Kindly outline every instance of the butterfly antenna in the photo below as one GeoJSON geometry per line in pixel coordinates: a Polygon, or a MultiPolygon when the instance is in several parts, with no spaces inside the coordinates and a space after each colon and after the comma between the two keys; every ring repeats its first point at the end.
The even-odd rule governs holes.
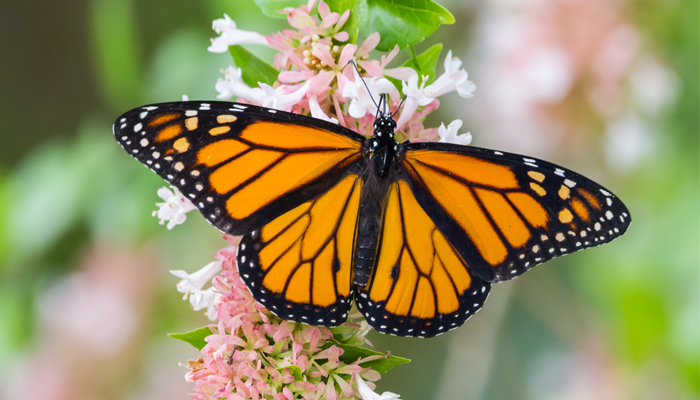
{"type": "MultiPolygon", "coordinates": [[[[359,72],[359,70],[354,60],[351,60],[347,63],[353,65],[356,72],[360,79],[363,83],[366,88],[368,93],[376,108],[379,109],[379,107],[373,97],[368,87],[368,86],[364,80],[361,76],[359,72]]],[[[381,100],[380,98],[380,102],[381,104],[381,100]]]]}
{"type": "Polygon", "coordinates": [[[392,119],[396,116],[401,108],[401,107],[405,101],[407,97],[407,95],[405,94],[402,99],[395,113],[392,114],[392,119]]]}

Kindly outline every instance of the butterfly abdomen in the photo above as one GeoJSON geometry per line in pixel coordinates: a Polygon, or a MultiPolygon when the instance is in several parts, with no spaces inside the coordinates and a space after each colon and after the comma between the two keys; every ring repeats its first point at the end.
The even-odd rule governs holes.
{"type": "Polygon", "coordinates": [[[370,279],[378,254],[381,226],[391,184],[394,180],[396,175],[393,163],[391,168],[387,169],[387,175],[383,177],[378,173],[377,164],[370,160],[365,166],[362,176],[364,183],[360,197],[360,207],[357,225],[353,263],[353,284],[364,287],[370,279]]]}

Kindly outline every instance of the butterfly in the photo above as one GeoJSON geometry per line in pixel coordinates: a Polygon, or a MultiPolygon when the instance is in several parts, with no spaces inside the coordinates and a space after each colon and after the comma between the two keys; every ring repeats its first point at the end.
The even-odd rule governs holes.
{"type": "Polygon", "coordinates": [[[282,319],[333,327],[345,323],[353,301],[371,326],[379,332],[401,336],[431,337],[459,327],[483,305],[493,283],[509,280],[550,259],[611,241],[625,232],[631,221],[627,207],[607,189],[572,171],[539,159],[476,147],[444,143],[399,143],[393,138],[396,125],[391,114],[380,112],[374,124],[374,136],[367,138],[337,124],[292,113],[239,103],[186,101],[137,107],[118,118],[113,129],[115,137],[127,152],[185,194],[210,223],[226,234],[242,235],[237,254],[238,272],[256,300],[282,319]]]}

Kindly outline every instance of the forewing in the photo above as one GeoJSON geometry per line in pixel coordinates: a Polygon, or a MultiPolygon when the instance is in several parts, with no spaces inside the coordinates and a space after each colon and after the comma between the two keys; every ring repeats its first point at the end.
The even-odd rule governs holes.
{"type": "Polygon", "coordinates": [[[285,112],[247,105],[224,102],[176,102],[141,107],[126,113],[117,120],[113,129],[116,138],[126,151],[184,193],[211,223],[226,233],[238,235],[250,232],[290,210],[328,190],[360,159],[361,136],[336,124],[285,112]]]}
{"type": "Polygon", "coordinates": [[[401,165],[420,204],[472,268],[482,279],[493,282],[508,280],[549,259],[608,242],[624,233],[631,222],[628,210],[618,198],[598,184],[574,172],[544,161],[518,155],[478,148],[440,143],[406,144],[406,153],[401,165]]]}
{"type": "Polygon", "coordinates": [[[357,305],[371,326],[380,332],[402,336],[431,337],[459,327],[483,305],[491,286],[473,274],[471,269],[418,203],[406,181],[397,181],[392,186],[386,208],[381,232],[379,257],[368,286],[357,289],[357,305]]]}
{"type": "Polygon", "coordinates": [[[306,202],[279,217],[262,228],[244,236],[239,246],[238,257],[238,268],[242,278],[257,301],[282,318],[313,325],[336,326],[345,322],[351,304],[352,254],[362,183],[357,174],[349,174],[332,188],[314,200],[306,202]]]}

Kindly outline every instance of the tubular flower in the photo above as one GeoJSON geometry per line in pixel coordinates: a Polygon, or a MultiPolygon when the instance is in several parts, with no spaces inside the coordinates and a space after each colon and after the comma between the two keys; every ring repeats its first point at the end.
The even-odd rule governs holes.
{"type": "Polygon", "coordinates": [[[171,185],[172,191],[166,187],[160,188],[157,192],[158,196],[162,198],[165,202],[156,204],[159,208],[158,210],[153,212],[152,215],[158,217],[162,226],[168,220],[167,229],[172,230],[175,226],[183,223],[186,219],[186,213],[194,210],[197,208],[175,187],[171,185]]]}
{"type": "Polygon", "coordinates": [[[224,14],[224,18],[215,20],[213,23],[213,29],[221,35],[218,38],[212,39],[212,43],[208,50],[208,51],[216,53],[222,53],[228,51],[229,46],[244,44],[254,44],[269,45],[264,36],[256,32],[237,29],[236,24],[228,15],[224,14]]]}

